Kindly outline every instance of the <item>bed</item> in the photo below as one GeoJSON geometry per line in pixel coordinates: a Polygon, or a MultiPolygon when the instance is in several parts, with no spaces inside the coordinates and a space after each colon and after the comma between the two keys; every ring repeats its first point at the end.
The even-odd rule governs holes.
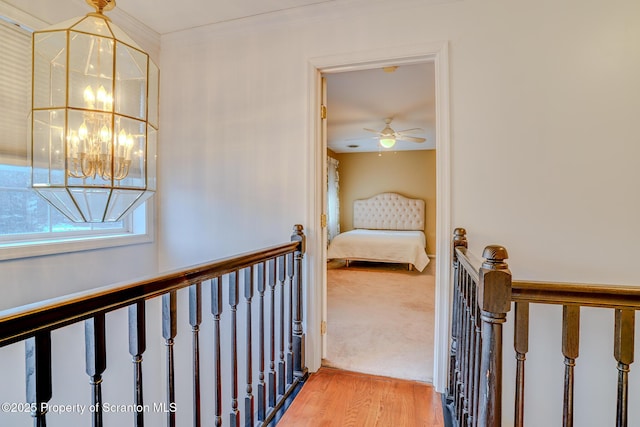
{"type": "Polygon", "coordinates": [[[327,259],[344,259],[348,267],[351,260],[393,263],[407,263],[410,270],[414,267],[420,272],[429,264],[429,259],[426,253],[426,238],[424,233],[425,219],[425,204],[423,200],[407,198],[397,193],[381,193],[370,198],[354,201],[353,212],[353,230],[342,233],[331,240],[327,254],[327,259]]]}

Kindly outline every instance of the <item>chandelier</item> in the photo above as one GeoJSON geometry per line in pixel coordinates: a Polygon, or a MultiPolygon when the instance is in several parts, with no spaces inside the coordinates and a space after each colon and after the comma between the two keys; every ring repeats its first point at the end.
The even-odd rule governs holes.
{"type": "Polygon", "coordinates": [[[33,33],[32,150],[32,187],[52,205],[74,222],[102,222],[117,221],[154,195],[156,188],[156,147],[157,143],[159,70],[147,54],[102,12],[115,8],[115,0],[85,0],[96,9],[83,17],[76,18],[33,33]]]}

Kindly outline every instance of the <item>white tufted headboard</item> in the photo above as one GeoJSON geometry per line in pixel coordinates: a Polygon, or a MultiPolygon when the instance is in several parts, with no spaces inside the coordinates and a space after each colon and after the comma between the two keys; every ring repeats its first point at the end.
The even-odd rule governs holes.
{"type": "Polygon", "coordinates": [[[424,200],[418,199],[411,199],[396,193],[381,193],[368,199],[355,200],[353,214],[353,228],[359,229],[404,230],[424,230],[425,222],[425,204],[424,200]]]}

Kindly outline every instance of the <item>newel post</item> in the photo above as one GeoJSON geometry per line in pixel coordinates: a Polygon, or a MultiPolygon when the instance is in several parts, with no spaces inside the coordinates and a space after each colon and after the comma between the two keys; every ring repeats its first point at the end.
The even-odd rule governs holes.
{"type": "Polygon", "coordinates": [[[455,228],[454,232],[453,243],[453,257],[454,261],[457,261],[457,255],[455,249],[458,247],[463,247],[468,248],[468,243],[466,235],[466,228],[455,228]]]}
{"type": "Polygon", "coordinates": [[[503,332],[502,325],[506,320],[506,315],[511,306],[511,291],[512,277],[507,265],[504,261],[508,256],[506,249],[496,245],[486,246],[483,252],[485,260],[479,272],[478,299],[478,304],[481,310],[482,332],[482,346],[480,380],[479,416],[478,425],[482,427],[501,427],[502,395],[502,359],[503,345],[502,336],[503,332]]]}
{"type": "Polygon", "coordinates": [[[302,225],[296,224],[294,227],[291,241],[301,242],[295,252],[295,264],[293,293],[293,350],[294,375],[298,378],[304,378],[307,374],[307,368],[305,362],[305,336],[302,325],[303,319],[303,294],[302,271],[302,261],[306,248],[306,237],[304,233],[302,225]]]}

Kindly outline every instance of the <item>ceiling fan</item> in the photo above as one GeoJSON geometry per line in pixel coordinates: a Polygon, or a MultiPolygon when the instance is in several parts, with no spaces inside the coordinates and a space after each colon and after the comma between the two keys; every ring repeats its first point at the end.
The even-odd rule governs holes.
{"type": "Polygon", "coordinates": [[[424,131],[420,128],[412,128],[397,132],[390,127],[393,118],[387,118],[385,121],[385,127],[380,131],[372,130],[374,129],[364,128],[365,131],[371,132],[377,134],[381,146],[385,148],[390,148],[394,146],[397,141],[406,141],[418,143],[422,143],[426,141],[426,138],[405,135],[406,132],[419,131],[424,131]]]}

